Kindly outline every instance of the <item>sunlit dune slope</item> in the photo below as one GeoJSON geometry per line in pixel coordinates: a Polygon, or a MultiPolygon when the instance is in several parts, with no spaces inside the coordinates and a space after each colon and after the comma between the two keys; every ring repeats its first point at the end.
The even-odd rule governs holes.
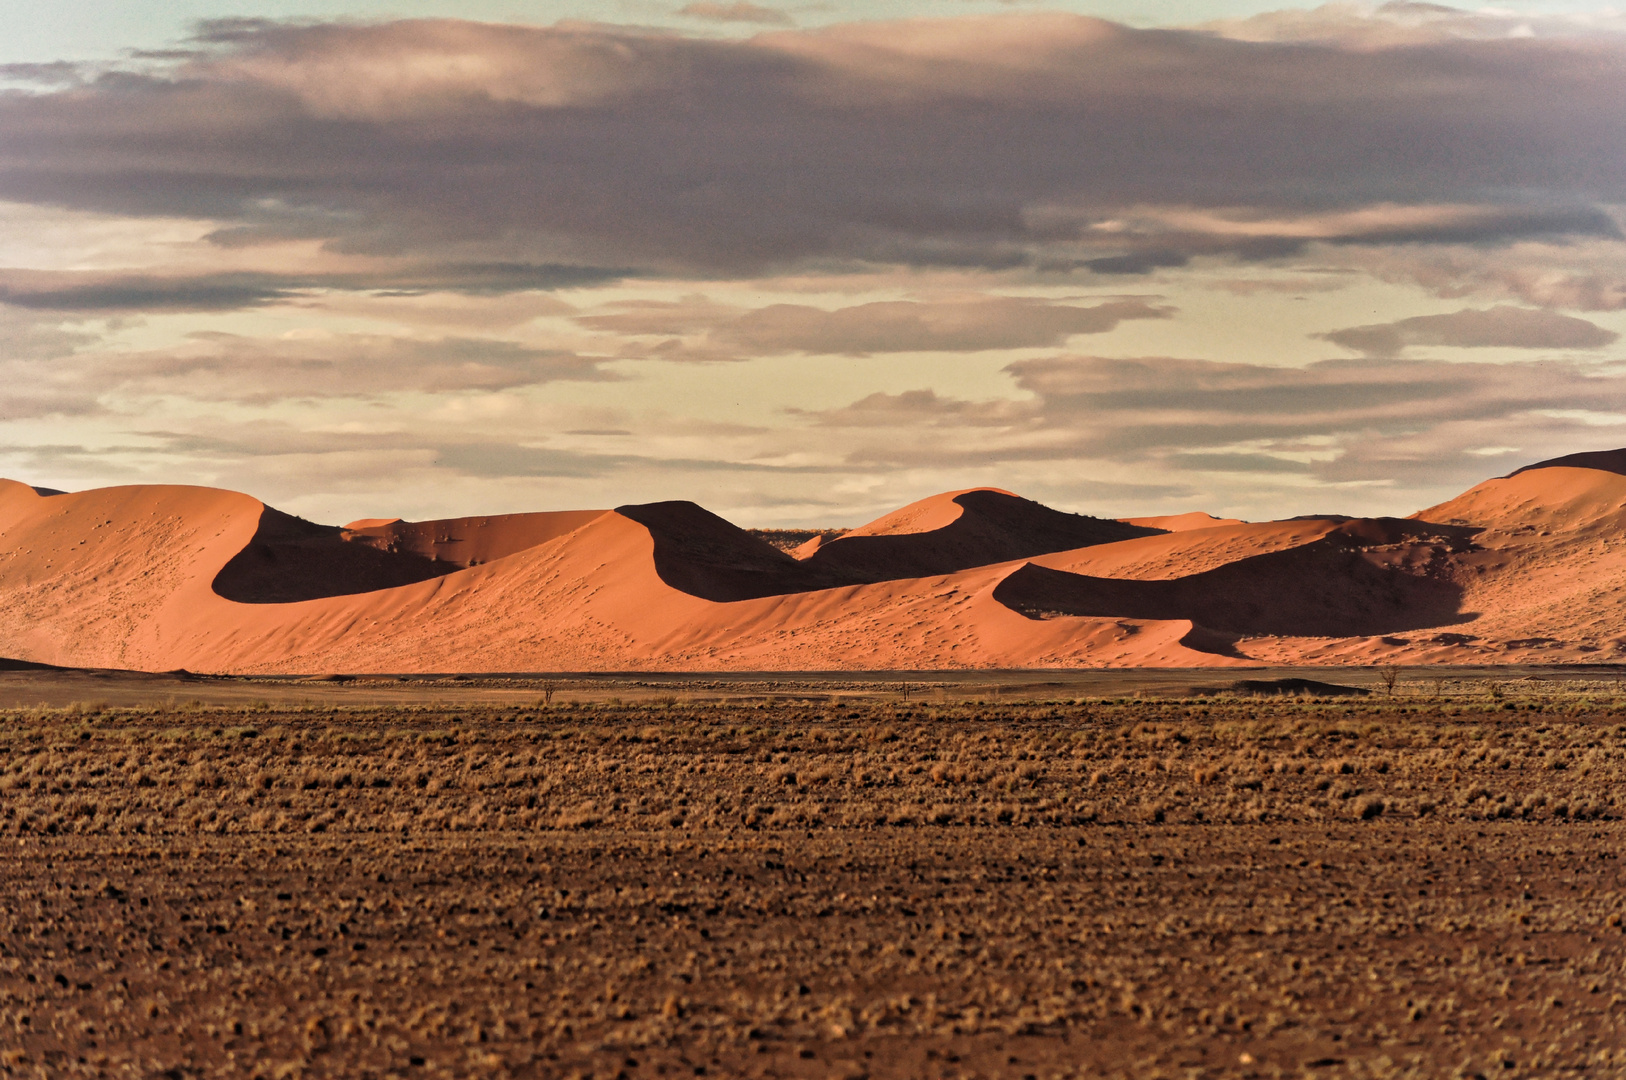
{"type": "Polygon", "coordinates": [[[238,672],[530,671],[616,669],[919,669],[980,666],[1243,665],[1254,663],[1464,663],[1601,660],[1626,652],[1626,512],[1626,451],[1547,462],[1489,482],[1407,519],[1322,518],[1246,523],[1193,514],[1117,521],[1062,513],[993,488],[929,497],[833,540],[788,554],[690,502],[415,522],[376,518],[340,528],[304,522],[238,493],[195,487],[137,486],[56,495],[0,480],[0,657],[63,665],[238,672]]]}
{"type": "Polygon", "coordinates": [[[1128,524],[1162,531],[1175,532],[1244,524],[1240,519],[1221,518],[1202,512],[1190,512],[1184,514],[1120,519],[1128,524]]]}
{"type": "Polygon", "coordinates": [[[606,512],[599,510],[493,515],[411,522],[399,519],[356,522],[341,529],[343,540],[392,553],[410,553],[460,568],[493,561],[567,534],[606,512]]]}

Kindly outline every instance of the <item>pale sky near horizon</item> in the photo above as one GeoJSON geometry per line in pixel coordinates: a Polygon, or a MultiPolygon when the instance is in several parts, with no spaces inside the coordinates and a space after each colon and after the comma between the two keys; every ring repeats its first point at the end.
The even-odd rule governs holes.
{"type": "Polygon", "coordinates": [[[143,482],[230,486],[316,520],[446,516],[688,498],[747,525],[850,525],[932,492],[990,483],[1069,510],[1116,516],[1195,510],[1260,519],[1315,512],[1407,514],[1525,462],[1626,443],[1626,17],[1607,9],[1534,2],[1471,10],[1416,4],[1295,9],[1245,2],[1034,4],[941,0],[848,3],[251,0],[10,5],[0,102],[0,474],[60,489],[143,482]]]}

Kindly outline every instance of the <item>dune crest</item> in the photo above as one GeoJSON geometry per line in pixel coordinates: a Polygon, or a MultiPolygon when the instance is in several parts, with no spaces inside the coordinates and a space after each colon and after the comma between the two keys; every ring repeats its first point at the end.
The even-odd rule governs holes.
{"type": "Polygon", "coordinates": [[[1000,489],[982,488],[948,493],[920,501],[820,545],[802,560],[809,566],[855,581],[877,581],[955,572],[975,567],[1151,535],[1160,530],[1116,521],[1060,512],[1000,489]]]}
{"type": "Polygon", "coordinates": [[[1183,514],[1120,519],[1128,524],[1170,532],[1178,532],[1246,524],[1240,519],[1222,518],[1200,511],[1194,511],[1183,514]]]}
{"type": "Polygon", "coordinates": [[[668,502],[595,510],[471,517],[421,522],[371,517],[339,527],[306,522],[237,492],[183,486],[131,486],[62,494],[0,479],[0,654],[35,664],[213,672],[906,669],[1052,666],[1563,662],[1614,660],[1626,652],[1626,450],[1558,458],[1492,480],[1406,519],[1311,518],[1251,523],[1196,514],[1111,520],[1061,512],[997,488],[975,488],[929,497],[841,535],[823,534],[791,554],[692,503],[668,502]]]}

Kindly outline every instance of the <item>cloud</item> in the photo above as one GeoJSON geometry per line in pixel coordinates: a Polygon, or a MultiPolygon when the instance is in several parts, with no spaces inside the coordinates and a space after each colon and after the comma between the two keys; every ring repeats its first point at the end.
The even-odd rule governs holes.
{"type": "Polygon", "coordinates": [[[48,373],[32,367],[20,375],[23,384],[61,385],[94,402],[157,395],[183,400],[267,405],[285,401],[360,398],[402,393],[447,394],[500,391],[561,381],[610,381],[618,378],[595,360],[562,350],[533,348],[509,341],[461,337],[411,339],[379,334],[308,334],[300,337],[264,339],[217,332],[197,332],[179,347],[144,350],[88,350],[48,373]]]}
{"type": "Polygon", "coordinates": [[[292,297],[295,290],[282,280],[260,274],[234,274],[184,279],[168,279],[142,274],[99,279],[91,275],[48,275],[56,281],[48,285],[38,279],[46,275],[14,275],[35,279],[27,284],[13,284],[0,280],[0,304],[32,311],[99,311],[187,312],[231,310],[267,304],[292,297]]]}
{"type": "MultiPolygon", "coordinates": [[[[66,89],[0,95],[0,198],[123,214],[188,216],[217,222],[216,242],[244,245],[293,236],[321,241],[332,251],[403,259],[427,280],[454,264],[520,268],[605,267],[682,277],[747,275],[788,268],[846,270],[873,264],[1136,274],[1204,258],[1281,259],[1309,249],[1620,239],[1607,205],[1626,201],[1626,141],[1614,119],[1626,111],[1626,37],[1576,32],[1519,38],[1441,32],[1424,44],[1383,45],[1342,29],[1306,38],[1130,28],[1076,15],[1036,14],[853,24],[724,40],[595,25],[513,26],[443,20],[321,25],[238,20],[208,24],[186,56],[129,63],[66,89]]],[[[231,302],[229,284],[192,302],[231,302]]]]}
{"type": "MultiPolygon", "coordinates": [[[[686,302],[631,301],[606,314],[582,315],[575,320],[587,328],[627,335],[699,335],[698,342],[666,353],[696,359],[724,359],[736,354],[775,355],[795,352],[860,356],[873,354],[924,351],[970,352],[1063,345],[1072,335],[1109,332],[1125,320],[1168,318],[1172,309],[1129,298],[1085,306],[1019,297],[977,296],[954,300],[926,301],[880,301],[831,310],[800,304],[774,304],[745,311],[718,306],[698,297],[686,302]]],[[[663,355],[657,348],[644,355],[663,355]]]]}
{"type": "Polygon", "coordinates": [[[607,283],[629,276],[627,271],[600,267],[511,263],[404,266],[392,271],[325,273],[224,272],[181,274],[0,270],[0,305],[42,312],[191,312],[226,311],[274,304],[320,290],[353,290],[399,294],[441,291],[480,295],[567,288],[607,283]]]}
{"type": "Polygon", "coordinates": [[[866,469],[1007,467],[1026,462],[1104,463],[1153,468],[1155,474],[1189,476],[1201,473],[1294,474],[1323,483],[1382,482],[1419,477],[1434,485],[1485,478],[1486,458],[1472,452],[1493,437],[1497,445],[1595,445],[1598,432],[1560,414],[1572,408],[1626,414],[1626,377],[1603,368],[1569,362],[1487,364],[1392,360],[1325,361],[1301,369],[1164,357],[1120,358],[1065,356],[1018,361],[1006,367],[1022,397],[969,400],[942,396],[930,390],[870,394],[842,408],[794,414],[813,429],[844,433],[848,463],[866,469]]]}
{"type": "Polygon", "coordinates": [[[1621,273],[1622,246],[1609,238],[1515,241],[1501,248],[1463,245],[1347,248],[1321,253],[1323,259],[1351,272],[1364,273],[1392,283],[1419,285],[1439,297],[1450,299],[1477,296],[1515,300],[1537,306],[1592,311],[1626,309],[1626,276],[1621,273]]]}
{"type": "Polygon", "coordinates": [[[13,382],[0,389],[0,421],[12,421],[91,416],[102,411],[95,394],[85,389],[59,385],[45,385],[31,386],[25,381],[20,384],[13,382]]]}
{"type": "Polygon", "coordinates": [[[96,340],[96,336],[82,331],[64,329],[33,313],[8,310],[0,305],[0,359],[11,362],[42,361],[56,361],[70,356],[75,350],[92,344],[96,340]]]}
{"type": "Polygon", "coordinates": [[[9,83],[49,87],[73,86],[82,83],[88,74],[95,74],[89,65],[63,61],[40,63],[0,63],[0,84],[9,83]]]}
{"type": "Polygon", "coordinates": [[[1600,348],[1617,340],[1619,335],[1589,321],[1552,312],[1504,306],[1481,310],[1463,309],[1453,313],[1412,317],[1392,322],[1352,327],[1315,336],[1372,357],[1394,357],[1411,346],[1490,347],[1563,350],[1600,348]]]}
{"type": "Polygon", "coordinates": [[[0,422],[51,417],[87,416],[98,411],[97,394],[78,377],[80,370],[75,351],[94,345],[95,335],[52,325],[33,313],[10,310],[0,306],[0,422]]]}
{"type": "Polygon", "coordinates": [[[1221,37],[1242,41],[1292,43],[1331,43],[1369,49],[1420,46],[1460,40],[1506,41],[1536,38],[1626,33],[1626,20],[1619,12],[1609,11],[1542,14],[1484,8],[1472,11],[1410,0],[1391,0],[1382,4],[1327,3],[1311,9],[1267,12],[1241,19],[1219,20],[1203,24],[1201,29],[1221,37]]]}
{"type": "Polygon", "coordinates": [[[532,477],[586,477],[601,476],[618,467],[633,463],[639,459],[623,455],[592,454],[551,448],[487,442],[446,445],[436,448],[433,462],[437,466],[471,476],[497,478],[532,477]]]}
{"type": "Polygon", "coordinates": [[[777,9],[746,2],[719,3],[709,0],[687,4],[678,10],[678,14],[718,22],[735,22],[768,25],[787,26],[794,22],[787,13],[777,9]]]}
{"type": "MultiPolygon", "coordinates": [[[[1326,485],[1447,484],[1504,468],[1485,448],[1528,447],[1530,460],[1621,438],[1609,425],[1626,412],[1619,376],[1584,358],[1613,339],[1583,312],[1625,309],[1626,39],[1611,16],[1529,18],[1392,4],[1338,8],[1190,29],[1145,30],[1062,13],[852,23],[807,30],[746,23],[750,35],[564,23],[212,21],[185,48],[98,65],[40,65],[1,72],[0,197],[13,228],[0,241],[0,411],[13,441],[93,447],[61,467],[88,477],[104,434],[108,474],[217,479],[258,492],[355,485],[467,510],[479,498],[598,501],[609,476],[623,498],[692,495],[727,505],[747,486],[806,503],[989,482],[1081,491],[1299,490],[1289,512],[1326,485]],[[1352,348],[1351,358],[1294,368],[1161,356],[1122,359],[1072,355],[1109,330],[1153,353],[1228,334],[1227,354],[1290,360],[1305,341],[1250,325],[1279,317],[1352,348]],[[603,388],[634,358],[719,362],[801,354],[883,358],[830,368],[815,395],[783,381],[784,364],[646,375],[603,388]],[[1378,279],[1446,298],[1424,319],[1348,313],[1355,291],[1329,301],[1310,292],[1378,279]],[[1407,359],[1442,347],[1542,349],[1561,357],[1538,365],[1407,359]],[[920,351],[968,357],[900,384],[920,351]],[[701,424],[738,380],[727,430],[701,424]],[[1010,393],[974,392],[1005,364],[1010,393]],[[844,408],[775,412],[811,400],[844,408]],[[701,474],[747,477],[708,488],[701,474]]],[[[690,14],[753,14],[727,0],[690,14]]]]}

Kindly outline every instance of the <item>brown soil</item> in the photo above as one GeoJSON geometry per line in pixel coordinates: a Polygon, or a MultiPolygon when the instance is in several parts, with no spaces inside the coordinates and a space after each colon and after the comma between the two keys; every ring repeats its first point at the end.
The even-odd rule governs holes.
{"type": "Polygon", "coordinates": [[[1626,735],[1610,685],[1577,681],[1381,685],[1371,698],[1195,698],[1043,701],[696,699],[684,690],[634,702],[503,701],[513,689],[434,687],[442,704],[354,705],[289,703],[276,691],[268,704],[38,708],[0,715],[0,1076],[710,1076],[861,1077],[1619,1075],[1626,1068],[1621,789],[1626,735]]]}

